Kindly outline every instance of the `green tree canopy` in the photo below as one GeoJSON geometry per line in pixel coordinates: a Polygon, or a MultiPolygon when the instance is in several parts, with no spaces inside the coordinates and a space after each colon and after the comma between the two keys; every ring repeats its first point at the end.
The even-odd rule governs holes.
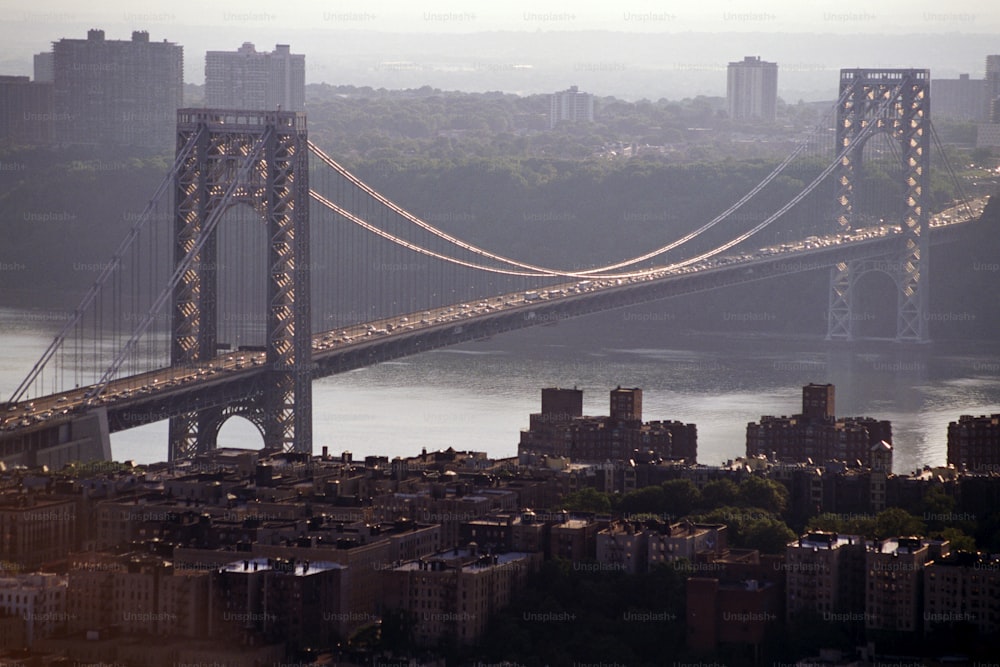
{"type": "Polygon", "coordinates": [[[663,494],[663,505],[665,512],[673,516],[681,517],[691,513],[702,501],[701,493],[693,482],[687,479],[677,479],[664,482],[661,486],[663,494]]]}
{"type": "Polygon", "coordinates": [[[736,504],[739,493],[739,489],[735,483],[727,479],[715,480],[706,484],[701,491],[702,500],[700,506],[709,509],[717,508],[736,504]]]}
{"type": "Polygon", "coordinates": [[[784,485],[777,481],[756,476],[752,476],[742,482],[739,486],[738,501],[741,506],[748,507],[757,507],[779,515],[783,514],[787,508],[788,498],[788,490],[784,485]]]}
{"type": "Polygon", "coordinates": [[[742,530],[741,542],[744,548],[758,549],[761,553],[772,554],[784,554],[787,544],[796,538],[795,534],[782,520],[770,518],[761,518],[749,522],[742,530]]]}
{"type": "Polygon", "coordinates": [[[592,487],[587,487],[565,495],[557,505],[555,509],[563,509],[571,511],[592,512],[601,514],[608,513],[612,510],[612,505],[608,494],[599,491],[592,487]]]}

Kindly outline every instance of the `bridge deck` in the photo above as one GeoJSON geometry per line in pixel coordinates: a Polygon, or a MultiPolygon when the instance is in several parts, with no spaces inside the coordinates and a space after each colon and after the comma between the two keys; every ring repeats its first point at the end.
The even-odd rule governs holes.
{"type": "MultiPolygon", "coordinates": [[[[504,332],[631,305],[833,266],[846,261],[892,255],[899,242],[899,228],[884,226],[859,230],[850,235],[835,235],[703,261],[687,267],[661,269],[639,278],[576,280],[537,291],[510,293],[471,303],[457,304],[313,334],[312,373],[317,378],[504,332]]],[[[106,409],[111,433],[164,419],[170,416],[253,398],[264,392],[263,378],[268,369],[264,352],[236,351],[187,367],[169,367],[112,381],[95,397],[97,387],[87,386],[6,406],[0,417],[0,442],[17,440],[34,431],[52,428],[95,409],[106,409]]],[[[930,225],[936,243],[950,240],[951,232],[981,214],[985,200],[980,199],[972,207],[973,218],[950,208],[934,217],[930,225]]]]}

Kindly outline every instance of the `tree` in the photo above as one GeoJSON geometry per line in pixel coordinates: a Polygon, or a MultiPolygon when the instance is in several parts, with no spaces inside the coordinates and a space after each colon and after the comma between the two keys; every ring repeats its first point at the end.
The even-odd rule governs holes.
{"type": "Polygon", "coordinates": [[[783,514],[786,509],[789,495],[786,486],[774,480],[753,476],[743,481],[739,486],[738,503],[745,507],[757,507],[779,515],[783,514]]]}
{"type": "Polygon", "coordinates": [[[629,514],[657,514],[665,512],[664,491],[660,486],[648,486],[629,492],[623,496],[619,508],[622,513],[629,514]]]}
{"type": "Polygon", "coordinates": [[[700,505],[705,508],[712,509],[724,506],[736,504],[739,493],[739,489],[735,483],[727,479],[715,480],[706,484],[701,491],[702,501],[700,505]]]}
{"type": "Polygon", "coordinates": [[[976,552],[976,543],[974,538],[968,535],[958,527],[947,527],[940,531],[932,534],[934,538],[948,540],[951,551],[961,551],[976,552]]]}
{"type": "Polygon", "coordinates": [[[761,553],[772,554],[783,554],[787,544],[796,538],[795,533],[783,522],[777,519],[769,518],[762,518],[750,522],[743,528],[742,533],[741,546],[745,548],[758,549],[761,553]]]}
{"type": "Polygon", "coordinates": [[[677,479],[664,482],[661,486],[663,494],[663,507],[665,512],[677,517],[681,517],[691,513],[701,502],[702,494],[694,483],[686,479],[677,479]]]}
{"type": "Polygon", "coordinates": [[[875,538],[880,539],[899,536],[922,536],[927,534],[926,526],[921,519],[900,508],[893,507],[880,512],[875,519],[875,538]]]}
{"type": "Polygon", "coordinates": [[[948,495],[939,486],[934,486],[925,493],[920,504],[920,510],[927,521],[929,528],[940,530],[948,523],[947,518],[954,516],[956,502],[954,498],[948,495]]]}
{"type": "Polygon", "coordinates": [[[810,519],[807,525],[807,531],[822,531],[867,536],[872,536],[876,534],[875,517],[856,517],[846,520],[835,514],[825,513],[810,519]]]}
{"type": "Polygon", "coordinates": [[[611,502],[608,494],[599,491],[592,487],[586,487],[577,491],[564,495],[556,509],[565,509],[570,511],[591,512],[601,514],[609,513],[612,508],[611,502]]]}

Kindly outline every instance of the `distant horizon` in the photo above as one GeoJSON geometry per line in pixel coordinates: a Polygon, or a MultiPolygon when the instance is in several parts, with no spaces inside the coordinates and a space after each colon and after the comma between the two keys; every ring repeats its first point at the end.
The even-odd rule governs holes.
{"type": "MultiPolygon", "coordinates": [[[[290,44],[292,52],[306,54],[306,83],[406,90],[426,86],[449,91],[478,93],[496,91],[519,95],[543,94],[576,85],[594,95],[627,100],[725,96],[726,65],[751,54],[779,64],[778,95],[790,104],[835,99],[839,69],[855,67],[911,67],[931,69],[933,78],[984,77],[986,55],[1000,52],[1000,8],[988,15],[950,10],[953,20],[931,20],[936,14],[926,12],[915,22],[889,26],[879,33],[879,20],[827,20],[783,30],[781,21],[756,21],[742,27],[723,22],[659,22],[654,29],[630,29],[621,21],[540,21],[534,31],[477,18],[469,21],[379,20],[378,9],[358,10],[376,18],[334,21],[331,17],[305,25],[292,25],[275,18],[253,20],[253,1],[238,8],[246,20],[229,19],[216,26],[193,23],[166,5],[163,14],[131,8],[118,14],[46,11],[14,13],[0,25],[0,74],[33,76],[32,55],[49,50],[53,41],[85,38],[89,29],[103,29],[108,40],[129,40],[134,29],[148,32],[152,41],[167,40],[185,48],[184,83],[204,84],[204,59],[206,51],[234,51],[248,41],[261,51],[272,51],[276,44],[290,44]]],[[[351,1],[327,14],[354,12],[351,1]]],[[[312,16],[315,8],[299,15],[312,16]]]]}

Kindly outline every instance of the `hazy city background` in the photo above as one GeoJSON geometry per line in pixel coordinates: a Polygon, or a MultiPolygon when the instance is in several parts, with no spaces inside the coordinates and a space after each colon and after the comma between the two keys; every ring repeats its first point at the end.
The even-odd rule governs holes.
{"type": "Polygon", "coordinates": [[[935,2],[826,2],[803,4],[791,2],[741,3],[725,0],[683,6],[640,0],[618,6],[599,2],[558,2],[487,5],[452,2],[411,3],[351,1],[325,5],[306,3],[224,2],[206,8],[166,2],[146,3],[106,2],[95,8],[46,1],[6,12],[1,21],[0,69],[9,74],[31,74],[31,54],[58,37],[81,35],[89,28],[102,27],[112,39],[127,39],[132,30],[148,30],[155,41],[165,39],[185,45],[185,82],[202,83],[204,75],[202,54],[208,50],[233,49],[248,40],[262,47],[284,42],[309,57],[307,82],[393,88],[430,87],[472,91],[498,90],[522,94],[549,92],[573,83],[597,95],[612,95],[631,100],[725,95],[725,63],[751,53],[780,63],[779,95],[788,102],[830,99],[840,67],[931,67],[935,77],[982,76],[983,54],[993,52],[1000,27],[1000,9],[975,0],[943,4],[935,2]]]}
{"type": "MultiPolygon", "coordinates": [[[[837,75],[843,67],[925,67],[954,94],[940,95],[937,127],[956,158],[966,160],[989,113],[988,99],[975,106],[966,91],[985,79],[985,57],[999,49],[1000,10],[977,3],[884,3],[756,4],[750,7],[727,1],[670,8],[643,1],[616,8],[593,2],[466,7],[458,3],[340,3],[325,8],[308,4],[222,3],[201,11],[174,3],[103,3],[99,9],[41,2],[0,19],[0,73],[33,76],[33,57],[60,39],[83,40],[96,28],[111,42],[146,30],[151,43],[166,41],[183,47],[183,105],[205,105],[205,52],[231,52],[250,42],[262,53],[280,44],[305,57],[305,103],[311,136],[393,198],[449,228],[500,245],[516,257],[538,262],[553,247],[571,262],[599,261],[631,249],[639,251],[671,234],[663,227],[694,220],[728,204],[709,194],[724,184],[734,192],[755,182],[753,169],[730,165],[711,176],[683,167],[727,159],[780,159],[823,114],[837,94],[837,75]],[[733,126],[727,116],[727,64],[749,56],[777,65],[777,109],[772,123],[733,126]],[[591,122],[550,133],[549,95],[574,85],[588,100],[591,122]],[[602,206],[629,227],[614,250],[596,243],[608,218],[596,211],[602,206]],[[514,196],[497,176],[468,166],[483,159],[523,182],[514,196]],[[568,160],[568,184],[551,178],[544,163],[568,160]],[[595,163],[607,171],[593,188],[586,170],[595,163]],[[687,199],[697,178],[705,185],[702,202],[687,199]],[[626,170],[628,159],[642,155],[641,170],[626,170]],[[457,173],[469,187],[452,189],[457,173]]],[[[657,416],[700,423],[704,460],[714,462],[741,454],[744,424],[764,413],[794,412],[798,385],[813,381],[836,381],[843,410],[893,419],[898,431],[897,469],[944,460],[944,426],[961,412],[989,412],[998,402],[992,287],[998,272],[986,234],[942,251],[934,257],[933,338],[965,341],[959,352],[947,341],[911,354],[877,343],[833,353],[818,343],[826,327],[826,271],[561,323],[554,344],[550,330],[531,331],[318,382],[317,443],[364,452],[404,453],[420,446],[480,446],[497,455],[511,453],[544,384],[580,385],[597,401],[612,384],[645,386],[657,416]],[[798,337],[804,341],[797,351],[777,342],[798,337]],[[422,369],[422,380],[405,380],[406,371],[422,369]],[[454,388],[477,377],[460,399],[454,388]],[[519,358],[552,361],[539,367],[519,358]]],[[[51,336],[59,310],[36,314],[34,308],[71,309],[163,172],[163,157],[96,148],[69,148],[52,174],[60,186],[43,197],[23,174],[49,169],[46,155],[21,153],[0,174],[10,190],[3,262],[23,268],[3,283],[9,348],[4,386],[14,385],[51,336]],[[111,188],[119,195],[114,200],[94,195],[111,188]]],[[[864,334],[891,338],[896,297],[883,281],[859,303],[864,334]]],[[[161,459],[166,423],[114,435],[117,450],[144,461],[161,459]]],[[[228,444],[255,441],[257,434],[248,423],[233,419],[222,432],[228,444]]],[[[989,193],[996,177],[984,170],[965,174],[971,194],[989,193]]],[[[342,312],[357,313],[368,295],[360,293],[342,312]]],[[[170,146],[171,110],[163,123],[170,146]]],[[[939,182],[941,198],[955,195],[939,182]]]]}

